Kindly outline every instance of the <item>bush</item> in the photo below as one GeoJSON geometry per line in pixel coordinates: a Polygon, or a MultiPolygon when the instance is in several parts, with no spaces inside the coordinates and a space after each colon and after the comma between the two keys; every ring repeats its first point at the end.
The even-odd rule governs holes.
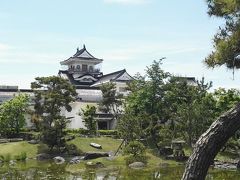
{"type": "Polygon", "coordinates": [[[141,143],[137,141],[132,141],[125,147],[124,151],[124,155],[129,155],[125,158],[127,166],[128,165],[134,162],[142,162],[146,164],[147,162],[147,156],[145,154],[145,146],[141,143]]]}
{"type": "Polygon", "coordinates": [[[15,156],[15,159],[18,161],[25,161],[27,157],[27,153],[25,152],[21,152],[20,154],[15,156]]]}
{"type": "Polygon", "coordinates": [[[69,134],[70,133],[75,134],[88,135],[89,135],[89,130],[81,128],[77,129],[68,129],[65,131],[69,134]]]}
{"type": "Polygon", "coordinates": [[[135,162],[141,162],[145,164],[147,164],[147,156],[146,155],[142,155],[138,156],[128,155],[130,156],[125,157],[126,165],[128,165],[135,162]]]}
{"type": "Polygon", "coordinates": [[[66,150],[68,155],[77,156],[84,154],[83,153],[79,148],[78,150],[78,147],[76,145],[72,144],[67,144],[66,146],[66,150]]]}
{"type": "Polygon", "coordinates": [[[116,130],[99,130],[97,131],[99,135],[110,136],[117,136],[118,135],[118,131],[116,130]]]}
{"type": "Polygon", "coordinates": [[[3,162],[4,162],[4,156],[2,155],[0,155],[0,161],[3,162]]]}
{"type": "Polygon", "coordinates": [[[124,154],[129,155],[137,156],[141,156],[141,155],[145,154],[145,146],[141,143],[137,141],[132,141],[125,147],[124,152],[124,154]]]}

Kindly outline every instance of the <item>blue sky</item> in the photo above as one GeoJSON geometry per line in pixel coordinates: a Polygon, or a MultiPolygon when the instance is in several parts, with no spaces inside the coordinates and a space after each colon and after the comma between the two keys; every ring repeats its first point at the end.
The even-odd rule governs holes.
{"type": "Polygon", "coordinates": [[[99,58],[103,58],[102,71],[107,73],[125,68],[132,76],[137,72],[143,73],[146,66],[151,64],[153,60],[159,59],[162,57],[167,57],[163,65],[163,69],[177,75],[188,76],[194,76],[200,79],[203,75],[209,81],[213,81],[214,88],[220,87],[224,87],[228,88],[233,87],[238,88],[240,84],[239,73],[236,73],[235,80],[232,80],[232,71],[228,70],[224,67],[213,69],[208,69],[202,62],[212,49],[212,38],[219,26],[223,24],[222,20],[215,18],[210,18],[207,14],[207,8],[205,0],[186,0],[182,1],[176,0],[89,0],[12,0],[10,1],[0,0],[0,85],[17,85],[21,88],[28,88],[35,77],[40,76],[56,75],[61,67],[59,62],[66,59],[74,54],[78,46],[81,48],[84,43],[91,54],[99,58]]]}

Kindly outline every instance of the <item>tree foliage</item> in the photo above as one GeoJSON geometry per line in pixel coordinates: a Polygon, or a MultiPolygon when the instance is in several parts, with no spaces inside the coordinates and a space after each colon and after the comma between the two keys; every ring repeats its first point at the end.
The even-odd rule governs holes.
{"type": "Polygon", "coordinates": [[[131,114],[123,114],[118,121],[117,128],[118,132],[121,138],[122,137],[125,141],[127,145],[130,142],[140,138],[142,134],[141,125],[141,124],[138,117],[131,114]]]}
{"type": "Polygon", "coordinates": [[[100,103],[99,104],[99,109],[104,112],[107,113],[112,113],[116,116],[121,112],[121,108],[123,95],[121,94],[117,94],[116,89],[116,84],[111,82],[100,85],[102,86],[100,88],[100,89],[102,93],[102,99],[100,103]]]}
{"type": "Polygon", "coordinates": [[[238,0],[207,0],[208,8],[208,13],[210,16],[214,16],[222,18],[225,20],[225,26],[223,27],[219,27],[219,31],[217,33],[214,37],[213,41],[214,45],[214,51],[205,59],[205,63],[210,67],[220,66],[221,65],[225,65],[229,68],[240,68],[240,61],[236,58],[240,53],[240,1],[238,0]]]}
{"type": "Polygon", "coordinates": [[[0,135],[9,137],[16,136],[19,134],[21,127],[22,129],[26,122],[25,120],[25,116],[28,108],[29,97],[28,96],[24,94],[19,94],[21,95],[16,96],[12,99],[3,103],[0,107],[0,135]]]}
{"type": "Polygon", "coordinates": [[[216,104],[217,112],[218,116],[235,106],[240,100],[240,91],[236,89],[229,89],[227,90],[223,88],[219,88],[213,92],[213,95],[217,102],[216,104]]]}
{"type": "Polygon", "coordinates": [[[85,125],[89,131],[91,135],[96,135],[97,126],[96,115],[96,107],[94,106],[87,105],[85,109],[81,109],[82,113],[81,111],[80,115],[83,115],[83,121],[85,124],[85,125]]]}
{"type": "Polygon", "coordinates": [[[161,69],[161,61],[154,61],[152,65],[148,67],[144,76],[137,74],[134,78],[135,80],[129,84],[130,95],[126,99],[126,105],[125,112],[128,117],[124,117],[125,123],[120,121],[120,125],[123,126],[128,133],[126,133],[122,130],[126,137],[134,138],[135,132],[141,132],[137,135],[146,137],[154,143],[157,148],[160,148],[160,146],[170,145],[172,139],[183,139],[187,141],[189,145],[192,145],[198,138],[209,126],[212,123],[213,119],[216,115],[216,101],[213,95],[207,91],[212,87],[212,83],[206,83],[203,79],[194,83],[189,83],[187,78],[173,76],[161,69]],[[134,127],[130,126],[134,123],[136,124],[134,127]]]}
{"type": "Polygon", "coordinates": [[[210,125],[212,123],[216,113],[214,112],[216,111],[215,106],[216,102],[211,93],[208,93],[209,88],[211,88],[211,83],[205,83],[203,77],[201,81],[196,81],[196,84],[194,85],[189,84],[186,79],[173,77],[167,85],[166,98],[169,104],[170,109],[169,113],[171,114],[170,120],[171,128],[173,132],[173,138],[181,137],[189,143],[187,144],[192,145],[199,137],[210,125]]]}
{"type": "Polygon", "coordinates": [[[165,89],[165,85],[169,76],[169,73],[163,71],[160,67],[162,63],[160,59],[160,61],[154,61],[152,65],[148,66],[146,70],[146,75],[142,76],[138,73],[134,78],[134,79],[129,85],[128,89],[131,93],[126,100],[126,106],[125,110],[128,115],[132,118],[137,119],[140,126],[143,131],[142,133],[146,136],[152,140],[156,147],[158,147],[159,135],[160,123],[165,122],[168,118],[168,109],[164,107],[166,107],[166,102],[164,98],[165,89]]]}
{"type": "Polygon", "coordinates": [[[41,117],[41,129],[43,142],[47,144],[51,149],[55,147],[59,148],[65,145],[65,141],[64,137],[66,133],[65,133],[64,129],[69,121],[66,117],[61,114],[61,111],[65,109],[68,111],[71,111],[70,103],[75,99],[76,95],[75,87],[71,85],[68,81],[57,76],[51,76],[49,77],[37,77],[35,82],[32,82],[31,87],[34,91],[35,97],[35,104],[34,108],[36,113],[41,117]]]}

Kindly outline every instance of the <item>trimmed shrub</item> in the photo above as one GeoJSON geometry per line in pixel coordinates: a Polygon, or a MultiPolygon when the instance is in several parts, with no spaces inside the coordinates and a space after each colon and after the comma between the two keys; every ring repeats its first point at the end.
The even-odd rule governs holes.
{"type": "Polygon", "coordinates": [[[128,155],[130,156],[125,157],[126,165],[133,164],[131,163],[137,162],[141,162],[145,164],[147,164],[147,156],[146,155],[142,155],[138,156],[128,155]]]}
{"type": "Polygon", "coordinates": [[[129,155],[125,158],[127,166],[128,165],[134,162],[142,162],[146,164],[147,162],[147,156],[145,154],[145,149],[146,149],[144,145],[141,143],[137,141],[132,141],[125,147],[124,151],[124,155],[129,155]]]}
{"type": "Polygon", "coordinates": [[[107,136],[117,136],[118,135],[118,131],[116,130],[99,130],[96,132],[100,135],[107,136]]]}
{"type": "Polygon", "coordinates": [[[66,132],[72,134],[78,134],[85,135],[89,135],[89,130],[81,128],[77,129],[66,129],[66,132]]]}
{"type": "Polygon", "coordinates": [[[78,156],[83,154],[83,153],[76,145],[72,144],[67,144],[66,147],[66,153],[69,155],[78,156]]]}
{"type": "Polygon", "coordinates": [[[18,161],[25,161],[27,157],[27,153],[25,152],[21,152],[20,154],[15,156],[14,158],[18,161]]]}

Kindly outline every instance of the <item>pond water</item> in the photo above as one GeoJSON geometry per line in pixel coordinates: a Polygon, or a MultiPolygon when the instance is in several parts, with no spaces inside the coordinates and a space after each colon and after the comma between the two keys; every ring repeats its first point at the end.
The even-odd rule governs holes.
{"type": "MultiPolygon", "coordinates": [[[[70,173],[65,171],[67,165],[58,165],[49,163],[33,165],[30,166],[26,163],[22,163],[21,166],[12,166],[14,167],[3,165],[5,166],[0,167],[0,179],[6,180],[10,179],[25,180],[39,179],[40,180],[47,179],[58,180],[56,179],[79,180],[83,179],[90,180],[117,180],[121,179],[132,180],[152,180],[156,179],[167,180],[176,180],[181,178],[184,168],[183,166],[154,168],[154,169],[133,170],[126,168],[115,167],[110,169],[85,169],[79,170],[79,173],[75,174],[70,173]]],[[[240,171],[236,170],[213,170],[211,169],[206,179],[209,180],[240,180],[240,171]]]]}

